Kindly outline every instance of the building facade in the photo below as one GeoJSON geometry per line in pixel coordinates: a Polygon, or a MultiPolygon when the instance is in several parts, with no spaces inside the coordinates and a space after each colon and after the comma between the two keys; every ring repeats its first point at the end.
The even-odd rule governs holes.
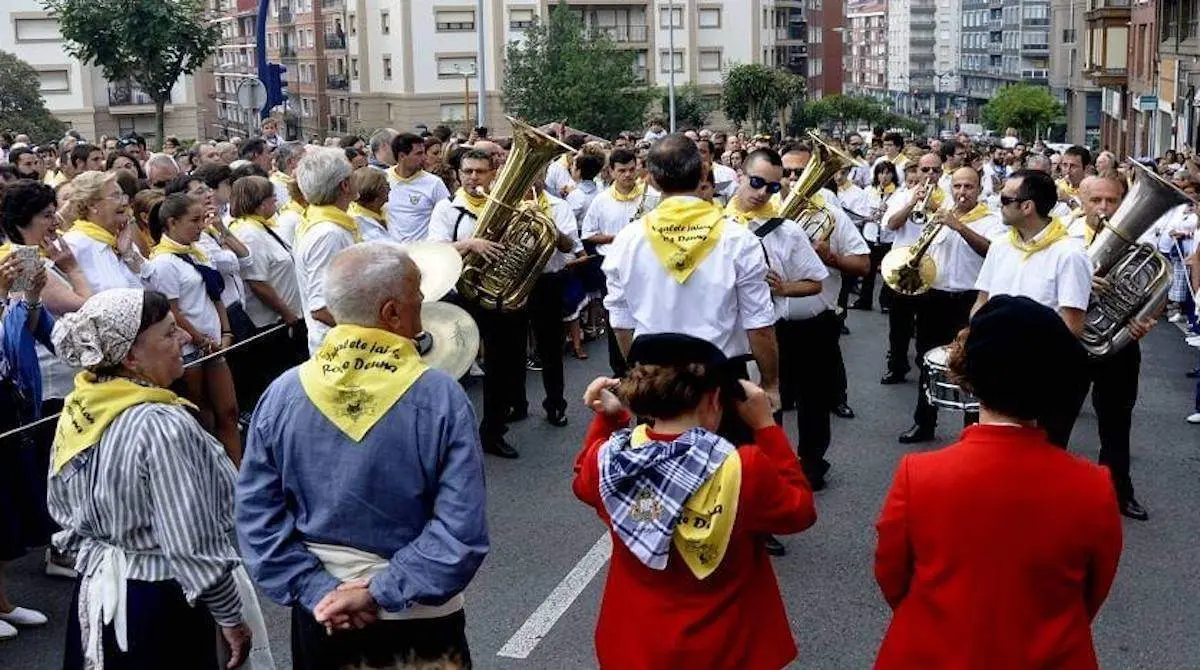
{"type": "MultiPolygon", "coordinates": [[[[146,138],[152,147],[158,143],[154,103],[148,95],[130,82],[108,82],[98,68],[84,65],[67,54],[57,20],[47,14],[37,0],[7,0],[0,4],[0,45],[32,66],[38,73],[40,90],[48,110],[92,142],[103,135],[111,137],[135,132],[146,138]]],[[[193,77],[182,77],[171,91],[170,101],[165,107],[164,134],[192,140],[201,135],[200,114],[193,77]]]]}
{"type": "Polygon", "coordinates": [[[845,4],[848,37],[844,51],[845,91],[851,94],[885,98],[888,90],[887,72],[888,58],[888,42],[887,4],[885,0],[851,0],[845,4]]]}
{"type": "Polygon", "coordinates": [[[1085,15],[1088,32],[1083,64],[1084,72],[1101,91],[1101,107],[1100,148],[1113,151],[1119,155],[1126,155],[1128,106],[1128,70],[1130,9],[1129,0],[1089,0],[1088,9],[1085,15]]]}
{"type": "Polygon", "coordinates": [[[962,0],[961,25],[961,64],[963,93],[979,105],[996,95],[1002,87],[1012,83],[1024,83],[1047,87],[1050,77],[1050,36],[1051,10],[1048,0],[962,0]]]}
{"type": "Polygon", "coordinates": [[[209,136],[218,138],[247,137],[256,133],[259,127],[259,109],[242,105],[238,98],[239,89],[245,86],[251,86],[257,76],[256,20],[257,22],[257,0],[215,0],[214,7],[222,32],[222,40],[212,60],[211,70],[213,83],[210,93],[215,105],[215,112],[205,129],[209,136]]]}
{"type": "Polygon", "coordinates": [[[1158,52],[1159,40],[1157,20],[1158,6],[1156,0],[1146,0],[1132,5],[1130,16],[1130,41],[1127,62],[1128,69],[1127,144],[1128,151],[1135,156],[1159,156],[1167,149],[1172,138],[1170,128],[1163,128],[1158,111],[1158,52]]]}
{"type": "Polygon", "coordinates": [[[887,59],[886,78],[888,92],[896,109],[911,116],[927,120],[931,130],[940,125],[945,128],[953,123],[947,117],[958,88],[959,68],[960,0],[890,0],[887,4],[887,59]]]}
{"type": "Polygon", "coordinates": [[[1157,111],[1159,136],[1170,137],[1167,142],[1159,141],[1158,145],[1164,149],[1179,149],[1186,145],[1195,148],[1200,140],[1200,94],[1197,87],[1200,82],[1200,0],[1159,0],[1158,24],[1159,34],[1157,69],[1157,111]]]}
{"type": "Polygon", "coordinates": [[[800,48],[805,55],[802,68],[790,67],[793,71],[806,77],[807,98],[811,100],[842,93],[844,88],[843,39],[845,18],[843,0],[776,0],[776,40],[780,50],[787,48],[788,60],[777,58],[776,64],[789,67],[794,60],[795,49],[800,48]]]}
{"type": "Polygon", "coordinates": [[[1051,18],[1050,45],[1053,56],[1050,63],[1050,85],[1052,93],[1064,104],[1066,117],[1066,133],[1063,140],[1096,148],[1100,147],[1101,101],[1100,88],[1085,74],[1083,65],[1089,33],[1085,17],[1088,10],[1088,0],[1051,0],[1051,18]]]}

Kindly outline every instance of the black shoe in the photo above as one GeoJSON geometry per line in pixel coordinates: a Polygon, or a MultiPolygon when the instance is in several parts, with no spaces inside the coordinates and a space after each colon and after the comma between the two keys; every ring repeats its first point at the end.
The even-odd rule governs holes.
{"type": "Polygon", "coordinates": [[[538,357],[534,356],[530,356],[527,360],[527,370],[532,371],[541,371],[543,368],[542,363],[538,357]]]}
{"type": "Polygon", "coordinates": [[[850,304],[848,308],[854,310],[868,311],[872,311],[873,307],[870,303],[862,301],[856,301],[850,304]]]}
{"type": "Polygon", "coordinates": [[[772,556],[782,556],[786,555],[786,549],[778,539],[771,535],[765,535],[763,542],[767,553],[772,556]]]}
{"type": "Polygon", "coordinates": [[[519,452],[501,437],[494,440],[484,441],[483,448],[484,453],[507,459],[515,459],[519,458],[519,452]]]}
{"type": "Polygon", "coordinates": [[[837,405],[832,409],[832,413],[836,416],[843,419],[852,419],[856,416],[854,411],[849,407],[847,403],[843,401],[837,405]]]}
{"type": "Polygon", "coordinates": [[[880,383],[882,385],[891,385],[906,383],[906,373],[896,372],[889,372],[881,378],[880,383]]]}
{"type": "Polygon", "coordinates": [[[888,314],[890,311],[890,307],[881,305],[880,310],[881,314],[888,314]]]}
{"type": "Polygon", "coordinates": [[[508,423],[520,421],[528,417],[528,408],[523,406],[521,407],[510,407],[507,411],[504,418],[505,422],[508,423]]]}
{"type": "Polygon", "coordinates": [[[851,333],[850,329],[843,323],[841,326],[841,334],[844,335],[850,335],[851,333]]]}
{"type": "Polygon", "coordinates": [[[1134,520],[1145,521],[1149,518],[1148,512],[1133,498],[1131,497],[1125,500],[1119,502],[1120,513],[1124,516],[1134,520]]]}
{"type": "Polygon", "coordinates": [[[1191,379],[1200,378],[1200,368],[1194,368],[1186,373],[1185,376],[1191,379]]]}
{"type": "Polygon", "coordinates": [[[564,409],[554,409],[552,410],[547,410],[547,421],[552,425],[556,427],[564,427],[569,423],[564,409]]]}
{"type": "Polygon", "coordinates": [[[898,441],[902,444],[912,444],[933,441],[936,437],[933,429],[914,424],[910,429],[898,437],[898,441]]]}

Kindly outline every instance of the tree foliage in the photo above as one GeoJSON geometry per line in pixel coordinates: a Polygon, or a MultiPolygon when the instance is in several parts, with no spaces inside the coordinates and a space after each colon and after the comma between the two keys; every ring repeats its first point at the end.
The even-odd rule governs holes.
{"type": "MultiPolygon", "coordinates": [[[[676,98],[675,102],[677,123],[680,128],[700,128],[707,124],[708,118],[717,106],[704,97],[700,88],[693,83],[689,82],[676,87],[676,98]]],[[[663,110],[669,110],[669,91],[664,87],[661,102],[663,110]]]]}
{"type": "Polygon", "coordinates": [[[784,111],[802,98],[805,90],[805,82],[803,78],[786,71],[761,64],[736,64],[724,72],[722,106],[727,118],[739,124],[749,121],[756,130],[760,124],[769,125],[777,119],[781,121],[784,111]]]}
{"type": "Polygon", "coordinates": [[[547,24],[536,23],[525,30],[523,41],[509,43],[504,81],[504,102],[508,112],[534,125],[564,120],[571,126],[600,136],[611,137],[622,131],[641,127],[649,104],[654,97],[654,90],[639,82],[635,69],[636,55],[633,51],[618,49],[604,33],[587,33],[581,19],[561,1],[550,14],[547,24]]]}
{"type": "Polygon", "coordinates": [[[920,122],[891,112],[885,103],[871,97],[844,95],[832,95],[819,100],[793,106],[788,128],[789,134],[800,135],[806,130],[814,128],[828,128],[845,132],[852,130],[860,124],[865,124],[872,127],[901,128],[917,131],[923,127],[920,122]]]}
{"type": "Polygon", "coordinates": [[[0,129],[29,135],[32,142],[39,143],[56,140],[62,136],[66,129],[66,125],[52,116],[46,108],[39,90],[39,75],[29,64],[10,53],[0,51],[0,129]]]}
{"type": "Polygon", "coordinates": [[[160,147],[164,136],[163,119],[165,105],[169,102],[171,90],[180,77],[195,72],[214,51],[220,39],[220,29],[208,19],[203,0],[41,0],[46,10],[58,19],[61,33],[67,41],[66,52],[83,63],[100,67],[106,79],[112,82],[132,82],[155,102],[158,140],[160,147]]]}
{"type": "Polygon", "coordinates": [[[1046,88],[1027,84],[1013,84],[1003,88],[981,110],[984,121],[991,129],[1001,132],[1007,128],[1016,128],[1022,137],[1032,137],[1041,129],[1045,129],[1064,113],[1064,108],[1046,88]]]}

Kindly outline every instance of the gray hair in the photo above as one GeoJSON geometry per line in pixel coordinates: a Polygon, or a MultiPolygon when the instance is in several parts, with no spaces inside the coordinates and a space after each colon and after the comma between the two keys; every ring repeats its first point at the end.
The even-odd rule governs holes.
{"type": "Polygon", "coordinates": [[[179,167],[174,158],[164,153],[154,153],[148,158],[144,167],[147,174],[156,167],[168,167],[179,173],[179,167]]]}
{"type": "Polygon", "coordinates": [[[336,202],[341,184],[352,176],[352,166],[346,158],[344,150],[337,148],[324,147],[309,149],[297,165],[294,175],[300,190],[310,205],[327,205],[336,202]]]}
{"type": "Polygon", "coordinates": [[[398,131],[392,128],[383,128],[373,133],[369,139],[369,148],[373,156],[377,154],[381,147],[386,147],[390,148],[391,142],[394,137],[399,134],[398,131]]]}
{"type": "Polygon", "coordinates": [[[281,172],[286,172],[289,163],[295,159],[303,156],[306,146],[301,142],[291,141],[279,144],[275,151],[274,162],[275,169],[281,172]]]}
{"type": "Polygon", "coordinates": [[[365,326],[376,325],[380,310],[386,301],[400,297],[404,291],[404,281],[419,272],[407,253],[398,243],[383,241],[358,243],[335,254],[324,274],[325,301],[337,323],[365,326]]]}
{"type": "Polygon", "coordinates": [[[1052,171],[1052,160],[1043,155],[1037,154],[1031,154],[1026,158],[1025,165],[1026,169],[1042,171],[1048,173],[1052,171]]]}

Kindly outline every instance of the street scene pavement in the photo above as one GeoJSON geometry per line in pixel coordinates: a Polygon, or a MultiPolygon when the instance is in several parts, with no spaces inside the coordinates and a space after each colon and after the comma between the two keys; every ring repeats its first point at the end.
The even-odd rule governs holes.
{"type": "MultiPolygon", "coordinates": [[[[549,426],[540,411],[513,426],[508,440],[522,452],[519,461],[486,458],[491,552],[466,594],[469,642],[476,669],[554,669],[595,667],[592,635],[602,591],[609,547],[599,520],[571,494],[572,464],[591,413],[578,401],[587,382],[606,371],[604,341],[589,344],[590,360],[566,359],[570,425],[562,429],[549,426]]],[[[916,390],[915,375],[904,385],[880,386],[886,339],[886,317],[876,312],[852,312],[848,324],[853,333],[842,340],[850,383],[849,400],[858,417],[848,420],[835,419],[828,489],[817,494],[818,523],[807,532],[783,539],[789,554],[773,560],[799,650],[796,668],[851,669],[871,667],[890,614],[873,580],[874,522],[898,458],[907,450],[895,438],[910,425],[916,390]]],[[[1194,381],[1183,377],[1197,359],[1173,325],[1164,322],[1144,340],[1140,398],[1133,424],[1133,478],[1138,498],[1151,514],[1149,522],[1124,521],[1125,547],[1116,584],[1093,629],[1102,668],[1200,668],[1200,637],[1195,634],[1200,612],[1200,514],[1200,428],[1183,421],[1192,410],[1194,381]]],[[[7,569],[9,592],[14,602],[47,612],[52,622],[42,629],[22,629],[19,638],[0,644],[0,669],[36,670],[60,668],[71,583],[42,575],[42,556],[30,554],[7,569]]],[[[290,668],[288,610],[263,599],[278,667],[290,668]]],[[[1075,427],[1071,450],[1091,460],[1097,453],[1096,421],[1089,401],[1075,427]]],[[[953,441],[961,427],[961,415],[943,412],[934,449],[953,441]]],[[[530,372],[527,381],[531,409],[539,407],[542,394],[539,373],[530,372]]],[[[795,437],[794,412],[785,414],[786,429],[795,437]]],[[[1025,370],[1029,385],[1041,382],[1038,370],[1025,370]]],[[[468,389],[477,407],[481,397],[477,382],[468,389]]]]}

